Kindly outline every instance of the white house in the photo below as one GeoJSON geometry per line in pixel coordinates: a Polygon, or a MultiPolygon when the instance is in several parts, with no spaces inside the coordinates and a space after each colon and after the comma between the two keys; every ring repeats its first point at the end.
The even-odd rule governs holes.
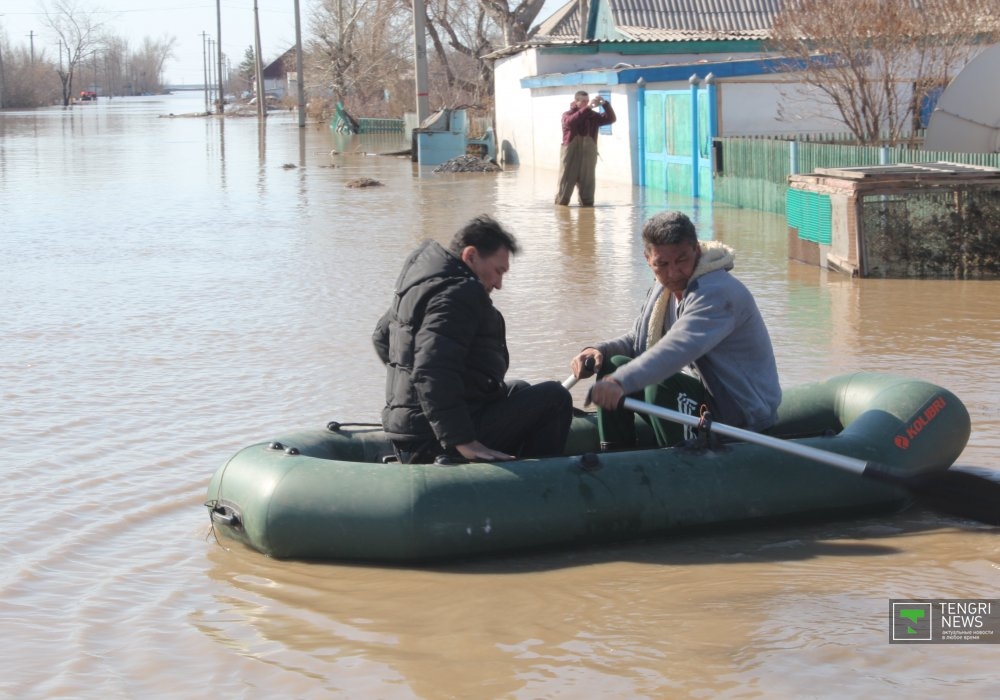
{"type": "Polygon", "coordinates": [[[599,136],[598,178],[702,196],[711,196],[711,138],[715,136],[781,134],[847,131],[834,114],[822,112],[792,75],[779,69],[779,56],[767,52],[764,44],[782,0],[590,0],[584,39],[580,39],[580,2],[571,0],[537,28],[530,41],[494,52],[497,142],[500,156],[506,163],[556,169],[559,161],[562,116],[577,89],[606,96],[614,107],[618,121],[599,136]]]}

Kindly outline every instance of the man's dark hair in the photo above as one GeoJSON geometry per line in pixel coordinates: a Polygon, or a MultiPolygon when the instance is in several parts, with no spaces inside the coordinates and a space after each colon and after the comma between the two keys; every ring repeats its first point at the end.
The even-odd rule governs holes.
{"type": "Polygon", "coordinates": [[[576,92],[574,96],[575,100],[577,100],[585,98],[589,98],[589,93],[585,91],[581,90],[576,92]]]}
{"type": "Polygon", "coordinates": [[[645,223],[642,234],[645,249],[648,251],[651,246],[671,244],[688,243],[696,247],[698,246],[698,239],[695,227],[691,221],[684,213],[677,211],[670,211],[656,214],[645,223]]]}
{"type": "Polygon", "coordinates": [[[502,247],[514,254],[519,253],[519,247],[514,236],[503,228],[498,222],[488,215],[480,215],[470,221],[453,236],[448,249],[455,255],[460,255],[463,249],[472,245],[482,256],[488,256],[498,251],[502,247]]]}

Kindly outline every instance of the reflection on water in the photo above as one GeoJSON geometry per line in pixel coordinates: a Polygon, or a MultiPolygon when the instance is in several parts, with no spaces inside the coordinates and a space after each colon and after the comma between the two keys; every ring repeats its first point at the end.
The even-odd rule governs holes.
{"type": "Polygon", "coordinates": [[[513,377],[563,379],[579,347],[626,331],[651,281],[638,240],[643,220],[673,206],[691,213],[704,235],[736,248],[736,272],[755,293],[771,330],[785,386],[856,370],[891,371],[933,380],[956,392],[972,413],[973,434],[961,462],[990,468],[1000,463],[995,354],[1000,342],[995,283],[848,279],[787,260],[783,219],[600,182],[594,209],[553,207],[555,171],[512,170],[499,174],[435,174],[400,156],[372,155],[406,148],[397,137],[349,138],[312,125],[300,130],[294,113],[273,113],[262,129],[253,118],[186,117],[202,103],[196,95],[115,100],[79,108],[0,113],[0,266],[5,312],[0,319],[0,378],[7,440],[4,460],[2,614],[6,622],[2,692],[12,697],[205,695],[336,697],[768,696],[982,694],[991,673],[989,647],[890,647],[884,614],[889,598],[994,596],[999,547],[994,532],[921,512],[846,523],[749,530],[601,548],[537,553],[415,570],[276,561],[213,541],[201,503],[210,473],[242,445],[326,420],[376,420],[385,378],[368,340],[405,255],[426,236],[444,241],[473,214],[490,212],[515,232],[524,247],[494,301],[507,317],[513,377]],[[382,187],[348,188],[356,177],[373,177],[382,187]]]}

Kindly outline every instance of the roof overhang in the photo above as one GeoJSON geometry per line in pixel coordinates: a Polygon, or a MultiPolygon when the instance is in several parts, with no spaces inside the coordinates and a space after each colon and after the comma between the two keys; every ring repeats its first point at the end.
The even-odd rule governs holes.
{"type": "Polygon", "coordinates": [[[483,59],[493,60],[515,55],[533,49],[542,55],[575,54],[583,55],[605,53],[614,53],[622,55],[669,55],[699,53],[758,53],[766,51],[764,39],[695,39],[687,38],[644,40],[553,40],[525,42],[498,49],[482,56],[483,59]]]}
{"type": "Polygon", "coordinates": [[[616,66],[612,68],[535,76],[521,79],[520,87],[530,89],[536,88],[593,85],[611,85],[634,84],[641,78],[647,83],[676,82],[687,81],[694,75],[703,78],[711,74],[717,79],[779,74],[804,68],[805,62],[784,58],[713,61],[703,61],[647,66],[616,66]]]}

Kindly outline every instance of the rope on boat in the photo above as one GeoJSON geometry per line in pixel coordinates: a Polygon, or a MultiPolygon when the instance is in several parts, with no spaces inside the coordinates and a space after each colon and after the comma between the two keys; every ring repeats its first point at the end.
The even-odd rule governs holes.
{"type": "Polygon", "coordinates": [[[339,432],[341,428],[346,426],[357,427],[371,427],[382,428],[382,423],[364,423],[360,422],[348,423],[342,423],[338,421],[329,421],[326,427],[329,432],[339,432]]]}

